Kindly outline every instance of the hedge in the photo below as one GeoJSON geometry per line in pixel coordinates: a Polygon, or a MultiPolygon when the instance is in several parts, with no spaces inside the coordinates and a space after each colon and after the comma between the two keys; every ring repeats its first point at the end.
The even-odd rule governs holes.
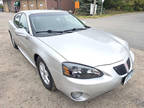
{"type": "Polygon", "coordinates": [[[105,0],[104,4],[104,8],[109,9],[116,10],[121,11],[119,10],[126,11],[144,11],[144,0],[105,0]]]}
{"type": "MultiPolygon", "coordinates": [[[[104,3],[104,8],[108,10],[123,11],[144,11],[144,0],[105,0],[104,3]]],[[[93,0],[79,0],[80,2],[80,9],[76,10],[76,14],[82,14],[89,15],[90,7],[90,3],[93,3],[93,0]]],[[[100,1],[102,0],[98,0],[96,1],[100,1]]]]}

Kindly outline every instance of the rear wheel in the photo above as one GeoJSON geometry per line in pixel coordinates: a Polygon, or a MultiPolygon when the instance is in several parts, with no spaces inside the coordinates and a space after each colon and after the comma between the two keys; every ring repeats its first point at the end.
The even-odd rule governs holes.
{"type": "Polygon", "coordinates": [[[14,48],[17,49],[18,49],[18,48],[13,38],[13,37],[10,32],[9,32],[11,40],[11,42],[14,48]]]}
{"type": "Polygon", "coordinates": [[[41,80],[43,84],[45,87],[46,88],[51,91],[55,90],[56,89],[55,86],[54,81],[46,65],[43,60],[39,57],[37,59],[37,66],[41,80]]]}

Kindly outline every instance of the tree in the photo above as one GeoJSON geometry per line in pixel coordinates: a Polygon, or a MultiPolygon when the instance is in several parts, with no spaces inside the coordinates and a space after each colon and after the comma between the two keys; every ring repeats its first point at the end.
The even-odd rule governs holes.
{"type": "Polygon", "coordinates": [[[80,9],[78,9],[77,13],[79,14],[88,15],[90,11],[90,4],[93,3],[93,0],[80,0],[80,9]]]}
{"type": "Polygon", "coordinates": [[[105,0],[104,5],[105,8],[108,9],[118,10],[127,11],[144,11],[144,0],[105,0]]]}

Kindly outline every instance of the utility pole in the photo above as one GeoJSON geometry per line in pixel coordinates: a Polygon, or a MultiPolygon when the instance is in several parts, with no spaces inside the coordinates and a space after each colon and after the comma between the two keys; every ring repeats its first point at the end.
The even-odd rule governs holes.
{"type": "Polygon", "coordinates": [[[96,0],[94,0],[93,12],[93,16],[95,14],[96,2],[96,0]]]}

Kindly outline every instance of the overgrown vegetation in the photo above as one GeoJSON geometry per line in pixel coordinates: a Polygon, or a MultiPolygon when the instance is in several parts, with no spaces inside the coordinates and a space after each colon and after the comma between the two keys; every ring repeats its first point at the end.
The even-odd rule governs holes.
{"type": "MultiPolygon", "coordinates": [[[[135,11],[144,11],[144,0],[105,0],[104,4],[104,8],[107,10],[122,11],[126,11],[130,12],[135,11]]],[[[80,2],[80,9],[76,10],[76,14],[83,15],[89,15],[90,8],[90,4],[93,3],[93,0],[79,0],[80,2]]],[[[96,1],[100,1],[102,0],[98,0],[96,1]]]]}
{"type": "Polygon", "coordinates": [[[144,0],[105,0],[104,4],[104,8],[113,10],[124,11],[144,11],[144,0]]]}
{"type": "Polygon", "coordinates": [[[3,8],[3,5],[0,4],[0,8],[3,8]]]}
{"type": "Polygon", "coordinates": [[[92,0],[79,0],[80,2],[80,9],[76,10],[76,14],[84,15],[88,15],[90,11],[90,4],[94,1],[92,0]]]}

